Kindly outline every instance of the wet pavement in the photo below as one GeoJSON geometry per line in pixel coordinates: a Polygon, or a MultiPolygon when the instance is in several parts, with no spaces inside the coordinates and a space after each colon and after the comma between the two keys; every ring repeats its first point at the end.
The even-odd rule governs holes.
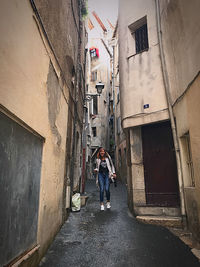
{"type": "Polygon", "coordinates": [[[74,212],[70,214],[68,219],[50,247],[47,253],[40,263],[39,267],[66,267],[70,266],[77,267],[108,267],[112,266],[117,267],[186,267],[200,266],[200,263],[192,253],[189,247],[184,244],[181,240],[166,229],[162,227],[153,225],[148,225],[140,223],[132,216],[128,210],[127,205],[126,187],[118,183],[117,187],[111,186],[111,210],[100,211],[99,198],[99,193],[94,180],[89,180],[86,185],[86,191],[89,198],[85,207],[82,208],[80,212],[74,212]]]}

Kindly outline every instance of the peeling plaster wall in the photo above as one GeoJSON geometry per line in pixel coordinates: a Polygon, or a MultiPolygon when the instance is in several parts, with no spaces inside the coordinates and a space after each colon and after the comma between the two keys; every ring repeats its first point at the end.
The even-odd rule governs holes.
{"type": "MultiPolygon", "coordinates": [[[[82,146],[81,137],[83,129],[83,120],[84,112],[83,108],[84,102],[84,72],[86,39],[87,35],[84,23],[80,26],[79,23],[79,9],[80,1],[76,0],[61,0],[57,1],[51,0],[45,0],[43,1],[35,0],[36,5],[45,29],[56,57],[62,70],[61,80],[66,84],[67,88],[70,92],[70,96],[73,100],[70,106],[72,115],[71,118],[73,122],[73,129],[77,128],[72,134],[72,143],[76,139],[76,135],[79,135],[80,141],[72,149],[71,154],[75,154],[72,164],[68,156],[69,165],[73,165],[70,172],[70,179],[74,181],[72,182],[74,191],[78,190],[81,175],[80,166],[81,161],[80,156],[82,153],[82,146]],[[81,38],[80,48],[79,46],[79,40],[81,38]]],[[[54,132],[58,130],[53,126],[54,132]]]]}
{"type": "Polygon", "coordinates": [[[47,79],[47,87],[48,107],[48,114],[51,130],[56,139],[56,143],[58,147],[61,145],[62,139],[60,134],[56,125],[56,119],[60,109],[60,105],[59,107],[61,96],[61,91],[59,87],[58,78],[57,80],[56,74],[51,63],[50,63],[49,67],[49,71],[47,79]]]}
{"type": "MultiPolygon", "coordinates": [[[[0,19],[0,32],[1,36],[0,49],[0,99],[1,109],[13,119],[21,121],[32,129],[33,133],[37,133],[44,138],[40,184],[39,212],[37,242],[40,245],[39,258],[47,248],[62,224],[64,172],[65,172],[65,158],[66,140],[68,117],[68,96],[67,91],[69,90],[67,86],[57,74],[57,66],[50,59],[49,51],[43,38],[33,17],[33,11],[29,2],[24,0],[20,1],[16,0],[11,1],[1,0],[0,19]],[[66,93],[65,98],[62,92],[66,93]]],[[[63,56],[61,50],[59,57],[63,56]]],[[[74,51],[68,51],[76,55],[74,51]]]]}
{"type": "MultiPolygon", "coordinates": [[[[78,44],[78,37],[77,30],[74,23],[73,15],[72,11],[71,0],[62,0],[58,1],[50,0],[44,0],[42,1],[38,0],[34,0],[40,15],[46,31],[47,31],[48,37],[55,51],[56,51],[56,55],[58,59],[67,81],[70,80],[70,70],[73,64],[76,66],[77,60],[77,51],[78,47],[73,44],[78,44]],[[73,59],[73,63],[68,60],[68,57],[73,59]]],[[[77,10],[78,1],[72,1],[77,25],[79,25],[77,10]]],[[[68,86],[70,87],[70,83],[68,86]]]]}

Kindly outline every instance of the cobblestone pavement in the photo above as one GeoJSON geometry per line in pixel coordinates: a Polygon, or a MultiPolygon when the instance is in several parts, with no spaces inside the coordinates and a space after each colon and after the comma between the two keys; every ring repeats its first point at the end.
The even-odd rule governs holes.
{"type": "Polygon", "coordinates": [[[68,219],[61,229],[39,266],[42,267],[66,267],[70,266],[77,267],[109,267],[111,266],[118,267],[187,267],[200,266],[200,264],[196,257],[192,254],[190,248],[186,245],[177,237],[165,228],[158,226],[139,223],[128,211],[127,204],[126,187],[119,183],[117,187],[111,186],[111,210],[100,211],[99,200],[99,193],[94,180],[88,180],[86,187],[86,191],[89,198],[85,207],[82,208],[80,212],[74,212],[70,214],[68,219]]]}

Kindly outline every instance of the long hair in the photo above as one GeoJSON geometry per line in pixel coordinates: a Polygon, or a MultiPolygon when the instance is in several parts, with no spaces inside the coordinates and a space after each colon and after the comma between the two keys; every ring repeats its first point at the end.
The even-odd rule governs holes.
{"type": "Polygon", "coordinates": [[[97,158],[100,159],[101,159],[100,150],[103,149],[104,149],[105,153],[105,157],[109,158],[109,156],[106,150],[102,147],[100,147],[97,154],[97,158]]]}

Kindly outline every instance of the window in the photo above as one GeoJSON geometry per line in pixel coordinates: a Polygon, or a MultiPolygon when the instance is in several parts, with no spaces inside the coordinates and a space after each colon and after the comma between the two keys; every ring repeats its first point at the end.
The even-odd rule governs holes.
{"type": "Polygon", "coordinates": [[[117,133],[119,136],[121,129],[121,117],[118,117],[117,120],[117,133]]]}
{"type": "Polygon", "coordinates": [[[146,16],[142,18],[129,26],[129,29],[131,33],[133,38],[135,39],[135,54],[137,54],[142,52],[148,50],[149,46],[148,39],[148,35],[147,20],[146,16]]]}
{"type": "Polygon", "coordinates": [[[117,87],[117,105],[119,103],[120,99],[119,87],[117,87]]]}
{"type": "Polygon", "coordinates": [[[96,127],[92,127],[92,131],[93,137],[96,137],[97,133],[96,132],[96,127]]]}
{"type": "Polygon", "coordinates": [[[96,81],[97,79],[97,71],[93,71],[91,74],[91,81],[96,81]]]}
{"type": "Polygon", "coordinates": [[[119,149],[118,152],[118,160],[119,168],[121,168],[122,162],[121,149],[119,149]]]}
{"type": "Polygon", "coordinates": [[[136,49],[136,53],[139,53],[149,48],[148,42],[147,25],[148,24],[144,24],[142,27],[138,28],[135,32],[135,41],[136,49]]]}
{"type": "Polygon", "coordinates": [[[94,47],[93,47],[91,48],[90,49],[90,53],[91,59],[96,58],[96,57],[99,58],[99,49],[94,47]]]}
{"type": "Polygon", "coordinates": [[[93,113],[94,115],[98,114],[98,100],[97,96],[93,96],[93,113]]]}
{"type": "Polygon", "coordinates": [[[96,57],[96,49],[91,49],[90,52],[91,58],[96,57]]]}
{"type": "Polygon", "coordinates": [[[184,155],[184,159],[186,167],[185,173],[186,173],[189,179],[190,180],[185,183],[189,186],[195,186],[194,174],[193,165],[191,149],[190,138],[189,132],[182,137],[183,151],[184,155]]]}

